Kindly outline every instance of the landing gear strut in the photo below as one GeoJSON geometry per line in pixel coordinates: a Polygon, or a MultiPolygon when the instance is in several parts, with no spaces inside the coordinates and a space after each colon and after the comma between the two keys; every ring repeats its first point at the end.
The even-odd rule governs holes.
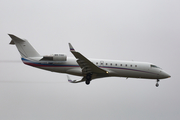
{"type": "Polygon", "coordinates": [[[155,86],[158,87],[159,85],[159,83],[157,83],[161,80],[157,79],[157,82],[155,86]]]}
{"type": "Polygon", "coordinates": [[[89,72],[86,76],[86,84],[89,85],[92,78],[92,74],[90,73],[89,72]]]}

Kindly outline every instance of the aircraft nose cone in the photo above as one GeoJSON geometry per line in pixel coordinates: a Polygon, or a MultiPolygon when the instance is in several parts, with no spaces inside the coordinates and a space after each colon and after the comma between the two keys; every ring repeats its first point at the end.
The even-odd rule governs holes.
{"type": "Polygon", "coordinates": [[[169,78],[172,76],[168,75],[168,79],[169,78]]]}
{"type": "Polygon", "coordinates": [[[170,78],[171,76],[165,72],[163,72],[163,76],[162,74],[163,78],[170,78]]]}

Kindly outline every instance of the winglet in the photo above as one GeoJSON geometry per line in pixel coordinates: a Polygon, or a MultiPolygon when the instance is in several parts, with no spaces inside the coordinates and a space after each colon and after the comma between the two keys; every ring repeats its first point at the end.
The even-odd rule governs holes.
{"type": "Polygon", "coordinates": [[[68,81],[68,82],[73,83],[77,82],[76,81],[76,80],[69,79],[71,78],[67,75],[68,81]]]}
{"type": "Polygon", "coordinates": [[[77,83],[84,82],[85,81],[85,77],[84,77],[80,80],[79,81],[70,79],[70,78],[67,74],[68,82],[73,83],[77,83]]]}
{"type": "Polygon", "coordinates": [[[75,50],[71,44],[72,43],[69,43],[69,47],[71,52],[74,52],[75,50]]]}

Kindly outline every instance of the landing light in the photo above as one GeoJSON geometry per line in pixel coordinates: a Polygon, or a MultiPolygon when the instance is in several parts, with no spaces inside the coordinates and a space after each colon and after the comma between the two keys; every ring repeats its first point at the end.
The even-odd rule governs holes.
{"type": "Polygon", "coordinates": [[[108,71],[105,72],[108,74],[108,71]]]}

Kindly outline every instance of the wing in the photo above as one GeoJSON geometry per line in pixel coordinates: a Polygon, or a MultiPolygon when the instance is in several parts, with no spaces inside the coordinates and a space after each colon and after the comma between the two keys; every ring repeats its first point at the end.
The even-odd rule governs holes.
{"type": "Polygon", "coordinates": [[[107,76],[108,74],[108,72],[98,67],[85,57],[80,53],[75,51],[75,50],[71,44],[69,43],[70,50],[72,54],[76,57],[77,61],[77,62],[81,68],[82,70],[83,75],[87,75],[89,73],[94,74],[96,75],[92,75],[95,77],[91,77],[93,78],[91,79],[98,78],[98,76],[107,76]]]}

